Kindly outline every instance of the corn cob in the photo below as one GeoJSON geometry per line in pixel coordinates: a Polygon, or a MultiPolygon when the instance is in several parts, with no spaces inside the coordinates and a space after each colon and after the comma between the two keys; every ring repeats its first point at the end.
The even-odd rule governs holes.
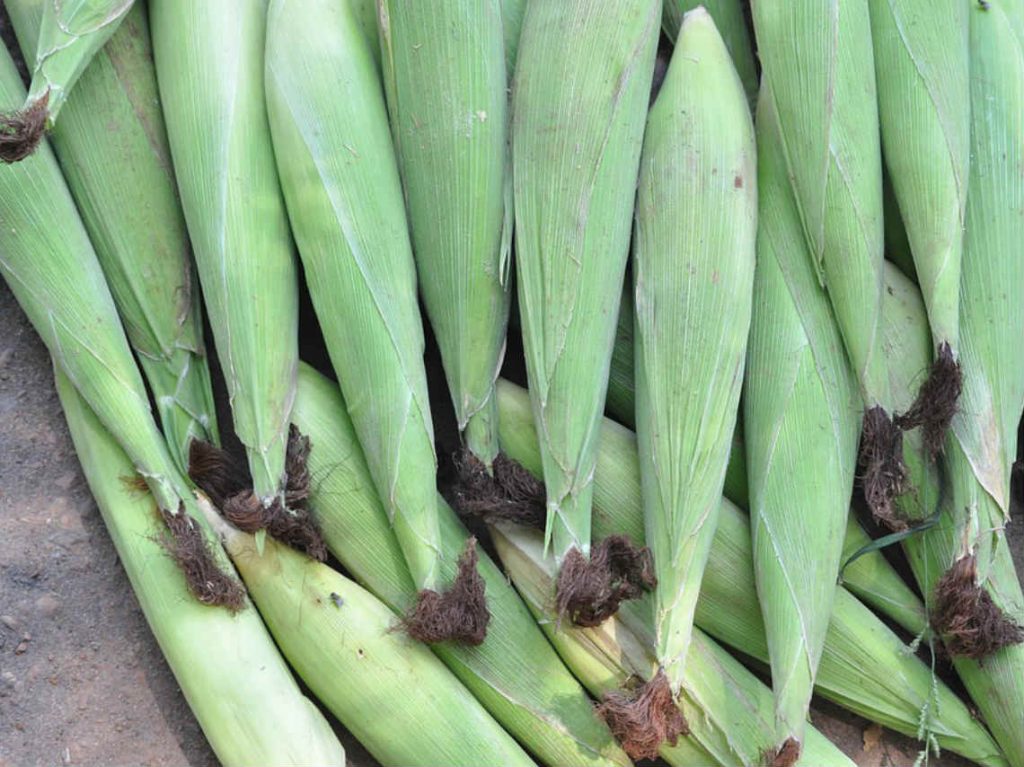
{"type": "Polygon", "coordinates": [[[46,130],[52,128],[62,107],[70,92],[95,55],[115,32],[133,5],[134,0],[44,0],[40,9],[42,16],[36,33],[37,43],[28,50],[34,51],[34,56],[25,56],[32,64],[31,81],[28,94],[20,111],[0,114],[0,162],[17,162],[32,154],[38,146],[46,130]]]}
{"type": "MultiPolygon", "coordinates": [[[[240,584],[215,561],[206,538],[193,518],[192,492],[176,470],[150,410],[147,393],[131,352],[98,261],[50,147],[43,143],[35,155],[13,166],[0,166],[0,271],[46,346],[92,410],[129,455],[139,475],[146,481],[173,535],[177,553],[194,595],[203,602],[239,607],[242,598],[240,584]]],[[[0,105],[21,99],[25,93],[6,48],[0,51],[0,105]]]]}
{"type": "MultiPolygon", "coordinates": [[[[774,735],[771,691],[703,632],[695,629],[685,665],[685,680],[678,698],[678,710],[691,725],[691,732],[674,745],[661,744],[660,754],[667,763],[684,767],[695,765],[759,765],[774,735]]],[[[596,696],[604,695],[634,678],[647,676],[658,665],[649,648],[654,643],[649,607],[641,601],[622,606],[619,614],[598,627],[555,630],[557,618],[548,613],[553,595],[553,573],[550,559],[545,559],[539,533],[507,523],[498,523],[491,531],[504,566],[560,654],[596,696]]],[[[810,727],[804,765],[853,765],[849,760],[823,736],[810,727]]]]}
{"type": "MultiPolygon", "coordinates": [[[[937,681],[901,640],[843,588],[838,588],[816,685],[816,692],[860,715],[912,737],[919,737],[923,714],[928,717],[932,735],[942,747],[985,765],[1007,765],[997,745],[966,707],[944,683],[937,681]]],[[[702,584],[694,623],[717,640],[761,661],[768,660],[768,650],[755,583],[749,517],[723,498],[718,527],[702,584]]],[[[640,473],[635,436],[607,418],[602,424],[601,447],[595,478],[594,524],[597,535],[626,535],[636,543],[644,539],[640,473]]],[[[539,477],[541,469],[541,455],[527,392],[506,381],[498,381],[500,444],[508,455],[539,477]]]]}
{"type": "Polygon", "coordinates": [[[811,259],[821,285],[825,287],[864,401],[864,417],[860,452],[865,496],[876,517],[892,516],[892,499],[902,493],[906,470],[902,460],[901,431],[894,422],[880,326],[883,254],[882,179],[875,82],[872,53],[868,0],[830,0],[812,3],[782,3],[757,0],[752,6],[759,55],[770,100],[778,117],[781,141],[811,259]]]}
{"type": "Polygon", "coordinates": [[[177,179],[209,317],[230,399],[235,431],[246,451],[249,475],[220,506],[230,521],[252,531],[267,529],[316,556],[324,556],[323,544],[304,510],[285,499],[287,473],[302,475],[301,466],[286,467],[289,415],[293,403],[298,352],[298,285],[293,249],[273,155],[265,108],[263,63],[266,32],[266,0],[232,0],[210,3],[199,0],[159,0],[150,4],[155,61],[177,179]]]}
{"type": "MultiPolygon", "coordinates": [[[[928,623],[923,604],[878,550],[861,555],[846,567],[843,574],[843,582],[851,592],[878,612],[896,622],[914,636],[922,635],[928,623]]],[[[633,426],[633,338],[632,299],[627,290],[624,294],[615,344],[609,390],[608,410],[619,422],[629,426],[633,426]]],[[[746,460],[741,421],[734,432],[723,489],[724,496],[742,509],[749,508],[746,460]]],[[[857,520],[856,510],[851,506],[843,547],[842,562],[846,561],[870,543],[870,539],[857,520]]]]}
{"type": "Polygon", "coordinates": [[[211,510],[210,520],[222,537],[268,627],[287,659],[324,704],[382,765],[434,767],[438,765],[533,765],[532,761],[428,648],[391,631],[397,616],[367,591],[323,564],[269,540],[260,553],[254,537],[231,527],[211,510]]]}
{"type": "Polygon", "coordinates": [[[148,623],[182,691],[220,763],[225,765],[300,764],[345,765],[345,754],[326,720],[307,697],[303,696],[252,605],[233,615],[204,606],[191,599],[174,561],[163,550],[160,537],[167,534],[154,508],[154,498],[148,493],[139,493],[124,481],[134,473],[133,463],[90,409],[57,364],[55,367],[57,388],[71,435],[87,480],[148,623]]]}
{"type": "Polygon", "coordinates": [[[728,50],[749,102],[753,104],[756,100],[758,89],[758,74],[743,6],[740,0],[664,0],[663,15],[663,31],[675,45],[685,14],[702,5],[711,16],[728,50]]]}
{"type": "Polygon", "coordinates": [[[592,478],[597,448],[597,431],[607,387],[612,344],[629,245],[629,230],[647,101],[649,97],[661,15],[661,0],[614,0],[600,4],[571,0],[529,4],[523,25],[513,95],[512,131],[519,298],[527,370],[536,419],[541,428],[547,498],[546,547],[552,549],[559,567],[559,612],[578,622],[597,623],[616,610],[619,599],[637,594],[650,583],[644,579],[643,552],[627,557],[631,567],[621,574],[608,571],[605,543],[591,551],[592,478]],[[612,599],[600,600],[596,595],[611,591],[612,599]],[[612,591],[613,579],[622,585],[612,591]]]}
{"type": "MultiPolygon", "coordinates": [[[[118,31],[85,70],[50,138],[101,264],[127,334],[151,390],[171,454],[180,473],[186,471],[189,445],[192,439],[217,440],[213,397],[203,343],[198,291],[190,259],[190,247],[177,194],[151,56],[149,26],[144,3],[131,9],[118,31]]],[[[34,50],[46,0],[9,0],[6,5],[24,51],[34,50]]]]}
{"type": "Polygon", "coordinates": [[[606,695],[600,711],[633,758],[655,758],[663,741],[674,744],[682,726],[674,701],[681,691],[699,586],[715,529],[743,377],[751,309],[757,206],[754,131],[742,85],[711,17],[700,8],[685,15],[664,83],[649,115],[640,167],[633,266],[636,313],[637,430],[642,470],[647,543],[654,555],[654,653],[658,672],[627,694],[616,692],[606,695]]]}
{"type": "Polygon", "coordinates": [[[385,83],[396,153],[403,181],[421,293],[439,345],[459,428],[470,456],[490,470],[498,452],[494,385],[503,357],[509,306],[508,278],[511,231],[511,183],[506,172],[507,126],[505,58],[499,0],[445,0],[428,4],[381,0],[380,7],[385,83]]]}
{"type": "MultiPolygon", "coordinates": [[[[479,571],[485,581],[493,616],[486,640],[476,649],[446,643],[434,645],[433,649],[501,724],[542,762],[561,765],[629,765],[628,757],[619,749],[607,728],[595,717],[588,697],[557,657],[503,573],[481,551],[479,571]]],[[[345,404],[337,386],[306,365],[300,364],[294,424],[313,441],[308,465],[315,480],[310,501],[330,547],[348,572],[393,610],[401,613],[415,601],[416,590],[388,521],[387,513],[377,494],[345,404]]],[[[468,534],[442,499],[439,503],[442,546],[447,556],[442,562],[448,572],[453,571],[468,534]]]]}
{"type": "Polygon", "coordinates": [[[940,451],[962,387],[959,359],[959,311],[961,259],[969,163],[970,105],[968,66],[968,3],[950,0],[938,4],[916,0],[870,0],[871,29],[877,78],[882,142],[886,164],[909,240],[917,274],[928,310],[934,345],[934,363],[915,403],[898,419],[903,429],[921,426],[931,455],[940,451]]]}
{"type": "Polygon", "coordinates": [[[297,5],[288,0],[273,0],[267,48],[267,100],[285,196],[312,300],[357,433],[415,583],[422,590],[419,602],[407,618],[406,628],[414,637],[433,642],[452,639],[479,644],[486,632],[488,614],[482,591],[470,587],[472,572],[439,595],[443,567],[435,484],[436,470],[432,426],[423,361],[424,340],[416,295],[416,279],[400,185],[379,78],[349,5],[320,0],[297,5]],[[293,55],[300,42],[305,56],[293,55]]]}

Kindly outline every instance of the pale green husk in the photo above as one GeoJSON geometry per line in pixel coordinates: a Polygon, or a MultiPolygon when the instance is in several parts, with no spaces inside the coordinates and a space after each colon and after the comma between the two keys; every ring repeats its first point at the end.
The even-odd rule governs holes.
{"type": "MultiPolygon", "coordinates": [[[[209,370],[204,350],[199,295],[191,260],[191,250],[178,197],[157,89],[145,3],[139,3],[129,12],[120,28],[93,59],[64,108],[61,121],[51,132],[51,141],[95,249],[130,342],[149,385],[171,453],[180,472],[186,471],[189,444],[193,438],[218,441],[209,370]]],[[[34,50],[44,7],[50,0],[8,0],[6,7],[24,50],[34,50]]]]}
{"type": "MultiPolygon", "coordinates": [[[[662,744],[661,755],[667,763],[681,767],[700,765],[760,765],[765,751],[771,746],[774,729],[772,692],[735,659],[699,630],[695,630],[688,650],[678,704],[690,727],[690,735],[680,738],[676,745],[662,744]]],[[[623,605],[619,615],[594,628],[579,628],[560,625],[550,609],[554,596],[553,560],[544,557],[540,534],[510,524],[499,524],[492,530],[501,561],[559,653],[596,697],[622,686],[631,678],[649,678],[658,664],[650,649],[654,636],[648,612],[636,604],[623,605]]],[[[852,765],[850,761],[821,734],[810,727],[807,747],[799,764],[809,767],[852,765]]]]}
{"type": "MultiPolygon", "coordinates": [[[[432,645],[433,650],[509,732],[543,763],[571,766],[629,765],[629,761],[602,722],[594,715],[590,699],[558,658],[503,573],[480,551],[479,571],[486,584],[486,595],[492,615],[486,640],[476,649],[446,643],[432,645]]],[[[298,394],[292,421],[312,442],[309,464],[312,479],[310,505],[329,547],[349,573],[396,612],[403,612],[416,600],[416,589],[389,524],[386,510],[379,499],[343,399],[336,385],[306,365],[300,365],[298,394]]],[[[467,533],[446,503],[439,499],[443,574],[450,577],[465,543],[467,533]]]]}
{"type": "Polygon", "coordinates": [[[661,0],[611,0],[597,4],[584,0],[531,3],[524,21],[514,82],[512,127],[519,304],[530,392],[541,433],[548,515],[546,538],[559,563],[574,548],[589,558],[593,466],[596,460],[598,427],[606,393],[612,344],[628,252],[635,186],[661,17],[661,0]]]}
{"type": "Polygon", "coordinates": [[[256,496],[266,505],[278,499],[283,489],[288,420],[294,396],[297,360],[298,288],[294,255],[271,146],[264,101],[263,55],[266,35],[266,0],[154,0],[150,5],[153,44],[159,87],[179,190],[217,351],[228,389],[235,431],[245,448],[256,496]]]}
{"type": "Polygon", "coordinates": [[[494,385],[503,357],[509,308],[509,266],[511,239],[511,181],[506,167],[508,134],[506,66],[499,0],[436,0],[430,3],[381,0],[380,9],[385,85],[396,152],[403,182],[420,289],[440,351],[459,427],[469,451],[489,468],[498,452],[494,385]]]}
{"type": "Polygon", "coordinates": [[[235,614],[202,605],[192,598],[174,561],[164,552],[160,539],[163,527],[151,496],[133,489],[124,481],[133,474],[133,464],[56,365],[57,388],[71,435],[87,480],[144,615],[177,682],[219,761],[225,765],[345,765],[345,752],[324,717],[300,691],[252,604],[235,614]]]}
{"type": "Polygon", "coordinates": [[[740,396],[750,323],[757,223],[757,180],[754,129],[743,88],[712,18],[701,9],[685,16],[664,83],[648,117],[639,177],[633,257],[636,344],[637,428],[644,496],[646,540],[653,555],[657,586],[654,593],[655,656],[675,693],[681,688],[699,586],[715,529],[740,396]]]}
{"type": "Polygon", "coordinates": [[[754,2],[752,8],[763,78],[779,121],[782,145],[812,263],[820,281],[826,288],[867,408],[879,406],[892,413],[880,327],[884,234],[883,229],[881,155],[868,0],[823,0],[819,2],[754,2]]]}
{"type": "Polygon", "coordinates": [[[525,767],[534,763],[447,668],[427,647],[394,630],[398,617],[374,596],[327,566],[270,539],[259,551],[254,536],[244,534],[215,518],[210,520],[217,526],[253,600],[283,653],[315,695],[384,767],[414,767],[504,765],[525,767]]]}
{"type": "Polygon", "coordinates": [[[799,218],[789,188],[775,114],[770,101],[762,98],[758,113],[758,172],[760,195],[757,269],[744,397],[744,433],[750,489],[750,505],[757,590],[765,622],[777,711],[777,746],[791,738],[801,743],[815,677],[829,623],[853,483],[860,415],[856,386],[827,296],[818,284],[803,241],[799,218]]]}
{"type": "Polygon", "coordinates": [[[506,66],[510,81],[515,68],[521,31],[527,8],[527,0],[500,0],[506,62],[506,66]]]}
{"type": "MultiPolygon", "coordinates": [[[[923,715],[930,714],[931,733],[943,747],[984,765],[1007,765],[998,747],[971,712],[942,681],[938,681],[905,643],[844,588],[838,588],[816,682],[816,692],[860,715],[912,737],[918,737],[923,715]]],[[[695,621],[697,626],[720,641],[764,662],[769,657],[755,583],[749,517],[723,498],[718,527],[702,583],[695,621]]],[[[639,544],[644,538],[639,465],[634,434],[614,422],[604,418],[595,480],[594,535],[625,534],[639,544]]],[[[498,385],[501,449],[539,477],[542,462],[527,392],[503,380],[498,385]]],[[[649,609],[640,601],[635,609],[649,609]]]]}
{"type": "Polygon", "coordinates": [[[886,165],[913,255],[917,278],[927,305],[936,349],[945,342],[958,357],[961,258],[970,150],[970,102],[968,68],[968,16],[971,3],[954,0],[869,0],[882,140],[886,165]]]}

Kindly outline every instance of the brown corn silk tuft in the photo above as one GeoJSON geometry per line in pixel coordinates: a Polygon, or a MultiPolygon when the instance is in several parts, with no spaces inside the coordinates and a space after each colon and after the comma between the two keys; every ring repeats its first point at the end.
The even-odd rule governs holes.
{"type": "Polygon", "coordinates": [[[253,533],[264,529],[276,539],[322,562],[326,559],[327,549],[317,525],[306,507],[310,489],[310,479],[307,463],[310,447],[309,441],[293,424],[290,428],[286,457],[287,476],[284,503],[277,499],[265,507],[252,489],[247,471],[224,450],[202,440],[193,440],[189,452],[189,475],[229,522],[244,532],[253,533]]]}
{"type": "Polygon", "coordinates": [[[45,129],[48,113],[49,91],[27,107],[11,113],[0,114],[0,163],[16,163],[32,155],[45,135],[45,129]]]}
{"type": "Polygon", "coordinates": [[[556,589],[556,610],[559,618],[568,617],[576,626],[595,627],[616,613],[621,602],[637,598],[655,587],[656,581],[650,550],[646,547],[639,547],[625,535],[610,535],[593,548],[589,560],[577,549],[570,550],[565,559],[558,577],[556,589]]]}
{"type": "Polygon", "coordinates": [[[225,573],[218,565],[200,528],[182,507],[177,513],[161,512],[162,517],[167,526],[167,532],[163,535],[161,543],[183,573],[190,593],[202,604],[225,607],[233,612],[241,610],[245,603],[245,593],[240,583],[225,573]]]}
{"type": "Polygon", "coordinates": [[[935,587],[935,606],[932,616],[932,624],[943,639],[946,648],[952,656],[968,657],[980,661],[1002,648],[1024,642],[1024,628],[1016,623],[995,604],[987,590],[977,584],[977,564],[974,556],[970,555],[959,560],[944,574],[935,587]]]}
{"type": "Polygon", "coordinates": [[[473,646],[481,645],[485,639],[490,618],[485,595],[485,583],[477,568],[476,538],[471,536],[467,540],[464,550],[459,559],[457,576],[450,587],[441,593],[426,588],[419,592],[416,605],[402,618],[399,625],[410,637],[425,643],[453,642],[473,646]]]}
{"type": "Polygon", "coordinates": [[[663,670],[659,669],[657,674],[631,691],[616,690],[604,694],[602,701],[596,708],[596,712],[607,724],[628,755],[634,760],[658,758],[662,744],[676,745],[680,735],[688,735],[690,731],[685,718],[674,700],[668,680],[663,670]]]}
{"type": "Polygon", "coordinates": [[[768,752],[766,759],[766,763],[772,767],[792,767],[799,759],[801,751],[801,745],[795,738],[788,738],[774,753],[768,752]]]}
{"type": "Polygon", "coordinates": [[[902,431],[882,407],[875,406],[864,413],[859,458],[862,474],[861,478],[864,496],[875,520],[894,530],[906,530],[907,522],[898,513],[894,504],[895,499],[902,494],[907,475],[907,470],[903,460],[903,442],[902,431]]]}
{"type": "Polygon", "coordinates": [[[492,464],[492,473],[488,473],[486,465],[465,449],[456,459],[456,480],[450,491],[453,504],[458,514],[480,518],[488,522],[500,520],[509,521],[532,528],[543,529],[546,521],[546,497],[544,485],[518,463],[500,452],[492,464]]]}
{"type": "Polygon", "coordinates": [[[915,400],[907,411],[895,418],[896,424],[905,431],[921,427],[925,450],[933,462],[942,451],[948,429],[957,409],[957,404],[963,388],[963,379],[960,364],[955,359],[948,343],[942,343],[931,367],[929,375],[920,388],[915,400]]]}

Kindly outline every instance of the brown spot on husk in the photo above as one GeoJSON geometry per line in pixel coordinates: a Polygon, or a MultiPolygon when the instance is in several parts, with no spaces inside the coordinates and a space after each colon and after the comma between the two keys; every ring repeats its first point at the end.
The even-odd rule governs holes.
{"type": "Polygon", "coordinates": [[[560,619],[566,616],[576,625],[587,627],[596,626],[615,614],[622,601],[637,598],[656,585],[651,554],[647,547],[637,547],[625,535],[613,535],[607,537],[593,548],[589,562],[577,548],[570,550],[563,561],[556,588],[556,609],[560,619]]]}
{"type": "Polygon", "coordinates": [[[956,412],[963,385],[962,372],[958,361],[954,359],[951,348],[947,343],[943,343],[930,369],[928,377],[920,387],[915,401],[905,413],[896,417],[896,423],[904,432],[920,426],[926,452],[933,461],[942,452],[947,431],[956,412]]]}
{"type": "Polygon", "coordinates": [[[149,487],[147,482],[141,474],[137,473],[120,477],[120,481],[127,492],[134,495],[141,495],[149,492],[149,487]]]}
{"type": "Polygon", "coordinates": [[[214,558],[208,542],[198,524],[182,508],[176,513],[162,511],[162,517],[167,527],[167,533],[163,536],[161,543],[183,573],[190,593],[201,603],[213,606],[223,606],[235,613],[244,606],[244,591],[238,580],[221,569],[214,558]]]}
{"type": "Polygon", "coordinates": [[[597,714],[602,718],[628,755],[635,760],[657,758],[662,743],[676,746],[679,736],[689,734],[687,722],[675,702],[666,675],[660,668],[653,678],[632,690],[617,690],[604,694],[596,709],[597,714]]]}
{"type": "Polygon", "coordinates": [[[933,626],[940,635],[950,655],[968,657],[979,661],[1004,647],[1024,642],[1024,629],[1003,612],[994,602],[986,589],[976,584],[977,568],[976,561],[973,555],[958,560],[941,578],[935,588],[935,609],[931,617],[933,626]]]}
{"type": "Polygon", "coordinates": [[[543,529],[546,517],[544,485],[522,466],[503,453],[499,453],[492,466],[493,475],[487,472],[485,465],[467,450],[456,458],[456,480],[451,490],[452,501],[458,514],[482,518],[486,522],[503,520],[538,529],[543,529]]]}
{"type": "Polygon", "coordinates": [[[294,425],[290,428],[286,456],[286,483],[283,503],[278,497],[265,506],[252,490],[248,473],[223,450],[207,442],[194,439],[190,446],[189,457],[189,475],[210,499],[227,520],[244,532],[253,533],[264,529],[276,539],[322,562],[326,559],[327,549],[315,520],[306,507],[309,495],[310,478],[307,463],[310,447],[310,441],[294,425]]]}
{"type": "Polygon", "coordinates": [[[769,750],[765,756],[765,763],[771,767],[792,767],[799,759],[801,751],[801,745],[799,741],[790,736],[783,744],[773,751],[769,750]]]}
{"type": "Polygon", "coordinates": [[[425,643],[453,642],[458,644],[474,646],[480,645],[486,637],[490,616],[487,606],[484,581],[477,569],[476,537],[469,537],[459,560],[457,576],[450,587],[442,593],[427,589],[419,591],[416,605],[403,617],[399,625],[412,638],[425,643]]]}
{"type": "Polygon", "coordinates": [[[21,110],[15,112],[0,114],[0,161],[10,164],[18,162],[32,155],[45,135],[45,129],[48,113],[49,91],[33,103],[21,110]]]}
{"type": "Polygon", "coordinates": [[[876,406],[864,412],[859,459],[862,472],[862,484],[864,496],[875,520],[895,531],[905,530],[908,526],[908,521],[900,517],[893,502],[903,491],[907,473],[903,458],[903,434],[882,407],[876,406]]]}

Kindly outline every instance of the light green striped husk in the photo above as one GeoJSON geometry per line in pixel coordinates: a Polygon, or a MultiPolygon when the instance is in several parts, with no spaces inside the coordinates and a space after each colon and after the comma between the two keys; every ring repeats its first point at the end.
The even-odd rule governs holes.
{"type": "MultiPolygon", "coordinates": [[[[689,725],[691,733],[673,745],[662,744],[661,755],[667,763],[681,767],[716,764],[725,767],[761,765],[764,753],[772,744],[774,717],[771,691],[746,668],[702,632],[695,630],[688,648],[683,682],[677,702],[689,725]]],[[[654,637],[648,613],[638,603],[624,604],[619,614],[595,628],[557,627],[557,617],[549,613],[554,594],[553,560],[544,557],[539,533],[512,525],[500,524],[491,530],[502,563],[560,654],[596,697],[622,686],[631,677],[649,678],[658,665],[650,650],[654,637]]],[[[814,767],[823,765],[852,767],[853,763],[816,730],[809,728],[807,747],[799,764],[814,767]]]]}
{"type": "Polygon", "coordinates": [[[265,107],[263,62],[266,33],[266,0],[154,0],[150,5],[153,43],[159,86],[179,190],[217,351],[228,389],[235,431],[245,448],[255,493],[265,506],[278,498],[283,488],[288,420],[294,396],[297,359],[298,289],[293,250],[272,151],[265,107]]]}
{"type": "Polygon", "coordinates": [[[627,257],[640,151],[661,18],[661,0],[611,0],[598,4],[582,0],[529,3],[523,26],[514,85],[512,131],[519,303],[530,392],[541,434],[547,502],[546,542],[560,563],[573,547],[589,558],[593,466],[596,460],[598,428],[606,394],[612,345],[627,257]]]}
{"type": "Polygon", "coordinates": [[[514,72],[523,20],[525,16],[527,7],[527,0],[500,0],[501,12],[504,40],[506,67],[510,82],[514,72]]]}
{"type": "Polygon", "coordinates": [[[884,234],[883,230],[881,156],[868,0],[823,0],[819,2],[772,2],[757,0],[752,5],[760,62],[779,123],[783,149],[812,263],[830,298],[866,407],[879,406],[892,413],[880,328],[884,234]]]}
{"type": "MultiPolygon", "coordinates": [[[[606,726],[594,715],[590,699],[558,658],[503,573],[480,551],[479,571],[486,584],[486,595],[492,615],[485,641],[474,649],[449,643],[433,644],[432,649],[508,731],[544,763],[572,766],[629,765],[629,760],[616,744],[606,726]]],[[[298,393],[293,418],[295,424],[313,443],[308,463],[312,478],[310,504],[330,549],[350,574],[396,612],[403,612],[416,600],[416,590],[388,521],[387,513],[374,488],[367,465],[338,387],[308,366],[300,365],[298,393]]],[[[451,576],[468,534],[445,502],[439,499],[443,575],[451,576]]]]}
{"type": "Polygon", "coordinates": [[[379,76],[349,5],[328,0],[273,0],[267,48],[267,98],[275,148],[287,205],[310,293],[336,374],[380,496],[384,500],[414,581],[421,588],[437,588],[441,553],[436,504],[436,462],[423,356],[424,339],[416,292],[416,279],[398,173],[379,76]]]}
{"type": "Polygon", "coordinates": [[[500,0],[438,0],[429,3],[381,0],[380,11],[385,85],[395,146],[404,187],[420,289],[440,350],[459,429],[470,452],[489,467],[498,453],[494,385],[503,357],[509,306],[509,265],[511,238],[511,181],[507,172],[507,91],[500,0]]]}
{"type": "Polygon", "coordinates": [[[775,115],[769,100],[761,99],[758,116],[758,170],[760,197],[757,268],[744,398],[744,425],[757,590],[765,621],[777,710],[778,745],[791,738],[801,743],[811,695],[827,629],[842,550],[843,532],[852,492],[860,414],[856,386],[827,297],[818,284],[801,235],[799,219],[787,181],[775,115]]]}
{"type": "MultiPolygon", "coordinates": [[[[960,442],[952,434],[946,438],[945,469],[950,481],[941,491],[934,466],[926,459],[919,439],[908,440],[906,453],[924,507],[908,509],[918,516],[930,516],[940,501],[943,505],[938,525],[902,542],[919,585],[931,603],[936,583],[948,567],[965,553],[964,542],[973,520],[990,532],[981,539],[988,556],[978,564],[992,600],[1011,618],[1024,626],[1024,598],[1002,527],[1002,511],[978,480],[960,442]]],[[[1013,766],[1024,765],[1024,735],[1020,727],[1020,716],[1024,708],[1024,645],[1012,646],[991,655],[980,662],[967,658],[953,658],[958,673],[1013,766]]],[[[898,405],[913,401],[917,377],[930,358],[931,344],[925,308],[919,290],[893,268],[887,280],[885,341],[898,405]]],[[[964,341],[970,345],[973,329],[970,321],[964,323],[964,341]]],[[[975,377],[979,370],[965,370],[965,377],[975,377]]]]}
{"type": "Polygon", "coordinates": [[[288,765],[315,764],[344,766],[346,755],[328,723],[309,699],[302,694],[252,604],[235,614],[201,605],[192,598],[179,571],[160,543],[163,525],[154,511],[154,498],[127,486],[123,480],[133,472],[133,464],[57,366],[56,379],[61,403],[85,476],[145,617],[178,684],[219,761],[225,765],[288,765]]]}
{"type": "Polygon", "coordinates": [[[753,126],[743,88],[712,18],[700,8],[685,16],[664,83],[649,114],[639,175],[633,259],[636,343],[637,429],[643,484],[647,543],[652,551],[656,576],[654,626],[656,660],[664,670],[674,693],[680,690],[701,577],[713,538],[738,409],[750,322],[757,222],[756,152],[753,126]]]}
{"type": "MultiPolygon", "coordinates": [[[[171,453],[180,472],[186,471],[189,444],[193,438],[218,441],[209,370],[204,351],[199,293],[191,263],[191,250],[178,198],[157,87],[145,3],[140,3],[130,11],[119,29],[93,59],[79,81],[51,135],[51,141],[98,256],[126,332],[148,382],[171,453]]],[[[34,49],[45,0],[8,0],[6,5],[24,50],[34,49]]]]}
{"type": "Polygon", "coordinates": [[[132,7],[134,0],[42,0],[41,5],[41,23],[36,34],[37,40],[33,46],[22,46],[36,53],[25,56],[31,67],[31,80],[26,106],[47,95],[47,127],[53,126],[62,107],[71,91],[94,57],[116,31],[132,7]]]}
{"type": "MultiPolygon", "coordinates": [[[[859,715],[916,738],[926,705],[934,715],[930,727],[941,747],[959,753],[976,762],[994,767],[1007,764],[993,740],[969,710],[943,682],[934,680],[929,668],[887,627],[844,588],[838,588],[816,682],[816,692],[859,715]]],[[[749,517],[723,498],[718,527],[702,583],[695,619],[696,625],[716,639],[762,661],[768,661],[768,648],[755,585],[749,517]]],[[[607,418],[602,424],[601,447],[595,478],[594,535],[625,534],[638,544],[644,537],[639,465],[634,434],[607,418]]],[[[512,384],[498,381],[501,446],[508,455],[539,477],[542,462],[527,392],[512,384]]],[[[636,610],[650,609],[638,602],[636,610]]]]}
{"type": "Polygon", "coordinates": [[[259,551],[254,536],[235,530],[215,517],[210,521],[216,524],[255,604],[284,655],[321,702],[384,767],[414,767],[504,765],[525,767],[534,763],[447,668],[427,647],[393,630],[399,617],[370,593],[325,565],[270,539],[259,551]]]}
{"type": "MultiPolygon", "coordinates": [[[[849,590],[878,612],[892,619],[914,636],[920,635],[928,624],[922,601],[908,586],[880,552],[876,551],[861,556],[847,567],[843,574],[843,581],[849,590]]],[[[623,306],[620,315],[612,364],[612,375],[609,386],[608,411],[621,423],[632,427],[634,398],[633,377],[633,338],[632,299],[628,291],[623,294],[623,306]]],[[[745,453],[741,421],[733,435],[722,494],[741,508],[749,509],[749,500],[745,453]]],[[[856,510],[852,507],[847,522],[842,558],[843,562],[871,541],[857,520],[856,510]]]]}
{"type": "Polygon", "coordinates": [[[944,343],[958,356],[961,257],[970,150],[970,104],[968,66],[968,15],[971,3],[954,0],[869,0],[882,141],[886,165],[911,247],[918,280],[925,298],[936,349],[944,343]]]}
{"type": "Polygon", "coordinates": [[[666,35],[675,43],[685,14],[693,9],[703,6],[711,16],[728,50],[749,102],[754,103],[759,88],[754,54],[741,0],[664,0],[663,13],[663,28],[666,35]]]}

